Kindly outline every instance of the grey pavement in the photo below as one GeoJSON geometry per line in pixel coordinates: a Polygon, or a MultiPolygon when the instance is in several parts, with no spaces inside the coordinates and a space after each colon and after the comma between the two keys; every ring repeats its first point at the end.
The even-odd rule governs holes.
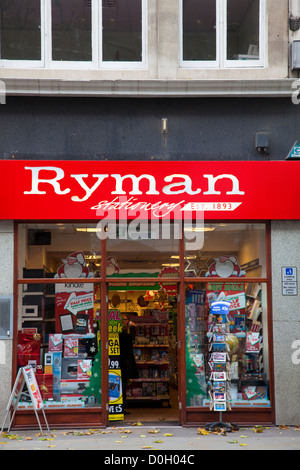
{"type": "MultiPolygon", "coordinates": [[[[195,464],[200,450],[238,450],[242,452],[253,450],[300,450],[300,430],[297,426],[271,427],[256,426],[242,427],[237,431],[224,434],[212,433],[206,434],[204,427],[156,426],[139,425],[133,426],[112,426],[102,429],[52,429],[41,434],[38,430],[3,432],[0,438],[0,450],[46,450],[50,451],[61,450],[95,450],[102,451],[100,455],[104,463],[125,463],[118,460],[124,456],[128,457],[138,455],[141,463],[160,464],[171,463],[165,460],[168,454],[175,456],[180,450],[185,459],[189,458],[188,464],[195,464]],[[160,458],[160,462],[154,460],[160,458]]],[[[137,466],[137,462],[125,461],[133,466],[137,466]]]]}

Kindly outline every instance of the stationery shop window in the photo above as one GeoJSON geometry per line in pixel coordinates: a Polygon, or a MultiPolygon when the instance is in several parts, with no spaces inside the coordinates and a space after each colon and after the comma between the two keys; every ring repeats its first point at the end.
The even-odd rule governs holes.
{"type": "Polygon", "coordinates": [[[190,68],[209,67],[221,68],[228,67],[252,67],[263,66],[264,46],[264,14],[265,4],[264,0],[181,0],[182,9],[181,34],[181,66],[190,68]]]}
{"type": "Polygon", "coordinates": [[[145,34],[146,0],[132,0],[128,2],[121,0],[50,0],[46,2],[42,0],[10,1],[3,0],[0,5],[1,21],[0,29],[1,35],[0,66],[20,67],[22,62],[22,66],[30,67],[55,68],[134,68],[144,66],[145,56],[145,34]]]}
{"type": "Polygon", "coordinates": [[[186,363],[187,407],[204,406],[214,410],[223,411],[236,407],[270,407],[269,384],[268,335],[267,291],[265,282],[256,282],[260,278],[265,276],[266,259],[265,228],[262,224],[216,224],[207,226],[201,250],[185,251],[186,275],[192,281],[186,284],[185,313],[186,337],[186,363]],[[194,276],[207,278],[204,282],[193,282],[194,276]],[[257,279],[250,282],[251,277],[257,279]]]}
{"type": "MultiPolygon", "coordinates": [[[[17,364],[18,368],[29,365],[34,368],[46,408],[81,408],[101,406],[101,348],[100,333],[101,329],[100,298],[99,272],[101,262],[100,241],[97,235],[97,227],[93,225],[53,224],[48,225],[20,224],[18,228],[19,251],[21,255],[19,261],[19,279],[25,278],[28,283],[19,283],[18,294],[19,304],[18,317],[17,364]],[[56,278],[64,282],[55,282],[56,278]],[[49,282],[41,283],[44,279],[49,282]]],[[[30,403],[24,396],[19,408],[31,407],[30,403]]]]}

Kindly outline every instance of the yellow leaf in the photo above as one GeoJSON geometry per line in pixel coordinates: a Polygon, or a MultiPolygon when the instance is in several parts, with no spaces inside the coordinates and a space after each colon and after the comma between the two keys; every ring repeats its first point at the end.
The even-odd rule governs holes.
{"type": "Polygon", "coordinates": [[[156,443],[163,443],[164,441],[160,439],[153,441],[156,443]]]}
{"type": "Polygon", "coordinates": [[[247,444],[245,443],[241,443],[240,446],[247,446],[247,444]]]}
{"type": "Polygon", "coordinates": [[[203,435],[209,435],[210,433],[203,428],[198,428],[198,434],[203,435]]]}
{"type": "Polygon", "coordinates": [[[165,433],[164,436],[169,437],[171,437],[175,434],[169,433],[165,433]]]}
{"type": "Polygon", "coordinates": [[[142,426],[142,423],[140,422],[135,422],[137,423],[133,423],[133,426],[142,426]]]}
{"type": "Polygon", "coordinates": [[[147,433],[152,434],[156,434],[161,430],[148,430],[147,433]]]}
{"type": "Polygon", "coordinates": [[[152,446],[148,446],[146,445],[141,448],[143,449],[152,449],[152,446]]]}

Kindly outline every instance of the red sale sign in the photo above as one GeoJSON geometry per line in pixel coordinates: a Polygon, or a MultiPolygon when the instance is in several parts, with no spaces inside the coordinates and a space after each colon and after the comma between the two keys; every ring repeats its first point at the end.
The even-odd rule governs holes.
{"type": "Polygon", "coordinates": [[[204,219],[249,220],[300,219],[299,201],[300,197],[300,163],[296,161],[220,161],[175,161],[169,162],[125,161],[0,161],[0,197],[3,202],[0,208],[0,219],[29,220],[98,220],[104,218],[134,218],[139,215],[145,218],[183,218],[184,213],[203,213],[204,219]]]}

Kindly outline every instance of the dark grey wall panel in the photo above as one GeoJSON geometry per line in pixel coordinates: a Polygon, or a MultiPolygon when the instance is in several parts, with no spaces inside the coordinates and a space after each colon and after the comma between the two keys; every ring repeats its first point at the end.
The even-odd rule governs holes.
{"type": "Polygon", "coordinates": [[[33,159],[179,159],[225,159],[244,160],[265,158],[274,159],[285,159],[295,140],[300,138],[300,107],[292,104],[290,99],[281,98],[259,99],[254,98],[182,99],[167,98],[163,99],[74,98],[7,97],[7,104],[0,106],[0,158],[33,159]],[[264,131],[269,133],[270,155],[262,157],[254,148],[255,132],[264,131]],[[168,117],[168,132],[165,136],[161,132],[161,117],[168,117]]]}

